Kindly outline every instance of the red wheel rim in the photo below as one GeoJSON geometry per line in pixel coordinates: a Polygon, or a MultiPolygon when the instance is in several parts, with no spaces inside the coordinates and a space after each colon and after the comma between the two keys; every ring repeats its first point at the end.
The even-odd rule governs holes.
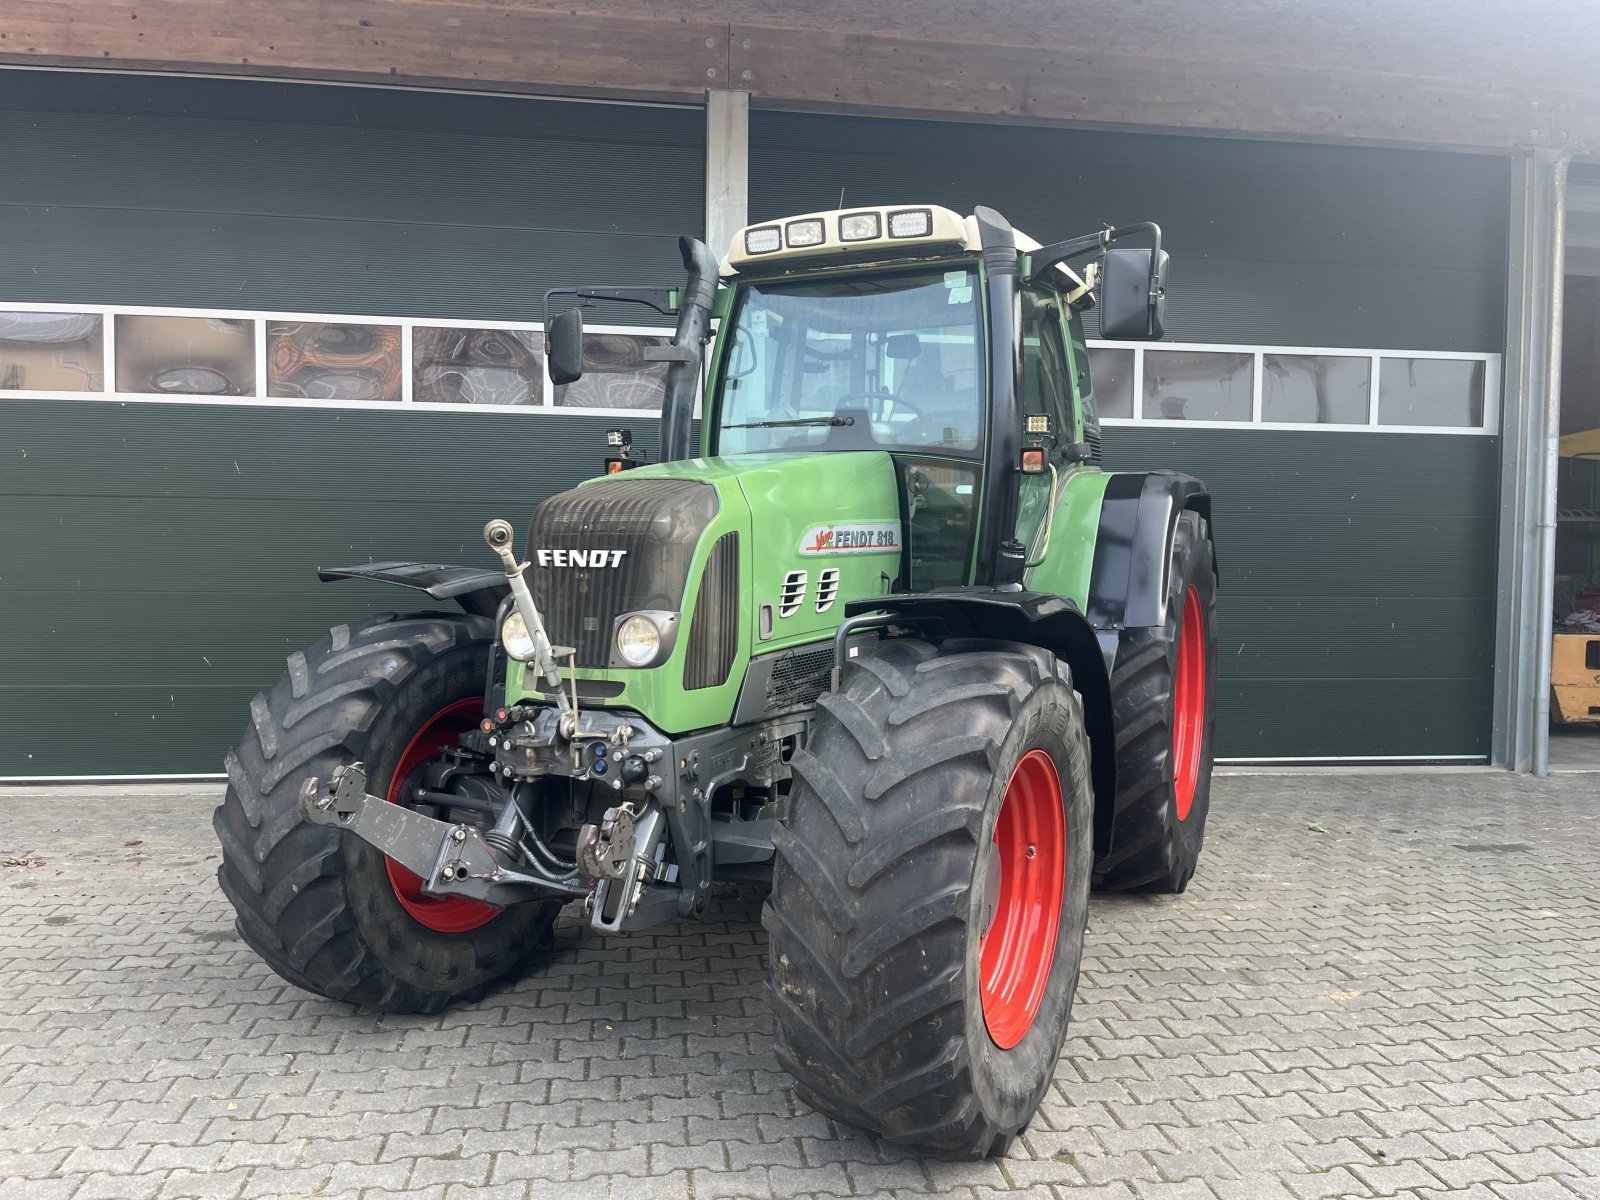
{"type": "MultiPolygon", "coordinates": [[[[405,911],[421,925],[436,932],[451,934],[465,933],[481,927],[500,914],[500,909],[461,897],[440,898],[426,895],[422,890],[422,879],[393,860],[385,858],[387,873],[395,894],[405,911]]],[[[476,726],[482,714],[483,703],[480,697],[470,697],[451,704],[426,721],[408,743],[392,776],[386,799],[392,803],[399,803],[409,778],[421,765],[434,757],[440,746],[454,744],[460,734],[476,726]]]]}
{"type": "Polygon", "coordinates": [[[1206,643],[1202,608],[1197,589],[1191,585],[1186,592],[1179,642],[1177,667],[1174,685],[1173,748],[1173,774],[1176,814],[1179,821],[1186,820],[1191,810],[1199,778],[1206,708],[1206,643]]]}
{"type": "Polygon", "coordinates": [[[1031,1028],[1039,1010],[1053,966],[1065,891],[1066,833],[1061,784],[1053,759],[1037,748],[1023,757],[1008,782],[996,826],[989,865],[993,910],[979,946],[982,1009],[989,1036],[1003,1050],[1016,1046],[1031,1028]]]}

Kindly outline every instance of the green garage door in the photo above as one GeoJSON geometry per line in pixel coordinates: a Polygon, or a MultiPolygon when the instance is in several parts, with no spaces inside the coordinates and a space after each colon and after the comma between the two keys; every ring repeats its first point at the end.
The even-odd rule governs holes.
{"type": "Polygon", "coordinates": [[[988,203],[1044,242],[1131,220],[1159,220],[1173,258],[1167,344],[1094,350],[1108,466],[1189,470],[1213,490],[1222,581],[1219,754],[1232,758],[1488,757],[1495,591],[1498,353],[1502,343],[1508,180],[1503,160],[1397,151],[759,113],[752,115],[752,219],[844,205],[931,201],[963,211],[988,203]]]}
{"type": "MultiPolygon", "coordinates": [[[[396,557],[490,563],[477,531],[493,515],[522,521],[540,497],[594,473],[613,406],[649,404],[651,379],[628,371],[644,339],[620,333],[603,343],[617,387],[591,375],[583,392],[544,395],[536,335],[496,325],[538,322],[545,288],[571,283],[670,282],[682,275],[675,239],[703,226],[703,124],[700,112],[273,84],[0,71],[0,149],[8,179],[0,205],[0,589],[0,776],[216,772],[245,724],[250,696],[282,672],[284,656],[338,621],[414,601],[394,589],[315,582],[315,567],[396,557]],[[129,305],[194,312],[191,324],[170,325],[160,313],[108,315],[129,305]],[[160,390],[215,387],[219,394],[171,403],[160,390]],[[248,399],[274,389],[284,400],[248,399]]],[[[654,449],[655,420],[640,415],[637,440],[654,449]]],[[[600,312],[600,320],[639,322],[634,311],[600,312]]]]}

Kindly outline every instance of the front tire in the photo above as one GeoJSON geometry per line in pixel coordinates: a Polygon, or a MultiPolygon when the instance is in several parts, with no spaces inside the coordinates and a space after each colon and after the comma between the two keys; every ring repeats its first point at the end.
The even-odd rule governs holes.
{"type": "Polygon", "coordinates": [[[769,987],[778,1025],[778,1056],[807,1104],[894,1142],[954,1158],[1002,1154],[1034,1114],[1052,1078],[1067,1028],[1082,955],[1092,857],[1089,749],[1080,704],[1064,665],[1042,649],[1009,643],[896,639],[849,663],[837,692],[821,698],[808,747],[794,756],[794,788],[777,835],[773,889],[763,914],[770,937],[769,987]]]}
{"type": "Polygon", "coordinates": [[[516,973],[546,936],[560,906],[556,903],[528,903],[501,910],[459,898],[423,897],[419,881],[352,833],[302,821],[297,800],[301,781],[355,759],[366,763],[371,793],[398,800],[404,778],[481,717],[492,623],[483,617],[420,614],[340,626],[309,650],[289,656],[287,674],[251,704],[252,725],[227,759],[228,790],[212,821],[223,851],[218,883],[235,908],[238,933],[280,976],[299,987],[341,1001],[396,1012],[430,1013],[478,997],[496,982],[516,973]]]}

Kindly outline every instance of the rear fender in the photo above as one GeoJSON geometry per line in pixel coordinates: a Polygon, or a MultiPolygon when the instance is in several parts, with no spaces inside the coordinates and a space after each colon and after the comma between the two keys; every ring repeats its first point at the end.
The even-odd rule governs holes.
{"type": "Polygon", "coordinates": [[[1196,478],[1176,472],[1143,473],[1114,473],[1108,480],[1101,508],[1086,614],[1099,639],[1108,670],[1113,663],[1118,638],[1122,629],[1160,626],[1165,623],[1172,542],[1181,512],[1192,509],[1211,522],[1211,499],[1205,485],[1196,478]]]}
{"type": "MultiPolygon", "coordinates": [[[[1050,651],[1070,667],[1074,689],[1080,694],[1091,748],[1091,768],[1097,811],[1109,811],[1115,792],[1115,743],[1111,709],[1108,669],[1093,628],[1071,599],[1051,594],[1003,591],[975,587],[890,595],[854,601],[846,605],[847,617],[879,612],[903,616],[932,635],[990,638],[1035,645],[1050,651]]],[[[1096,856],[1109,853],[1110,825],[1096,820],[1096,856]]],[[[850,621],[840,631],[848,637],[850,621]]]]}
{"type": "Polygon", "coordinates": [[[502,600],[509,594],[509,585],[503,571],[439,564],[384,562],[348,567],[318,569],[318,578],[325,582],[340,579],[362,579],[399,586],[422,592],[436,600],[453,600],[469,614],[494,618],[502,600]]]}

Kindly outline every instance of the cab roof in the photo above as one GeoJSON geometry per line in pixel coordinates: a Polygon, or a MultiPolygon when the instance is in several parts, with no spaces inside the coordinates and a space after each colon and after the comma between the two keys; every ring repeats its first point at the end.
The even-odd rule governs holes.
{"type": "MultiPolygon", "coordinates": [[[[775,268],[792,268],[814,258],[848,263],[902,256],[902,252],[947,247],[951,252],[978,253],[982,247],[976,219],[937,205],[903,204],[834,209],[800,214],[745,226],[736,233],[719,268],[723,277],[775,268]]],[[[1018,230],[1013,230],[1017,249],[1024,254],[1040,249],[1040,243],[1018,230]]],[[[1085,287],[1085,280],[1062,264],[1057,268],[1072,288],[1085,287]]]]}

